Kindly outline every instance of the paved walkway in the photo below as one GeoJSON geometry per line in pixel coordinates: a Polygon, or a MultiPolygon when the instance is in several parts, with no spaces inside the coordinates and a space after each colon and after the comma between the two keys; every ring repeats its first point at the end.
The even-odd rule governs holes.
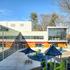
{"type": "MultiPolygon", "coordinates": [[[[0,63],[0,70],[31,70],[33,68],[40,66],[40,62],[32,60],[32,64],[25,64],[25,61],[29,59],[30,58],[26,57],[28,56],[23,53],[19,51],[16,52],[6,58],[2,61],[0,63]]],[[[42,52],[44,52],[44,50],[41,48],[41,50],[43,50],[42,52]]],[[[38,49],[40,48],[36,48],[36,50],[38,49]]],[[[32,49],[34,49],[33,47],[32,49]]],[[[68,53],[70,53],[69,51],[68,53]]]]}
{"type": "Polygon", "coordinates": [[[9,56],[7,58],[0,62],[0,70],[31,70],[33,68],[40,66],[40,62],[32,60],[32,64],[25,64],[25,60],[28,60],[30,58],[26,57],[28,56],[23,53],[18,51],[9,56]]]}

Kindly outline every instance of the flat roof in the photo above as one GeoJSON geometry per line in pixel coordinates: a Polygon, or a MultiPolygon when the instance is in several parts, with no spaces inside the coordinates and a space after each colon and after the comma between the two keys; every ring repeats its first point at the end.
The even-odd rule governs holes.
{"type": "Polygon", "coordinates": [[[47,26],[47,28],[69,28],[66,26],[47,26]]]}

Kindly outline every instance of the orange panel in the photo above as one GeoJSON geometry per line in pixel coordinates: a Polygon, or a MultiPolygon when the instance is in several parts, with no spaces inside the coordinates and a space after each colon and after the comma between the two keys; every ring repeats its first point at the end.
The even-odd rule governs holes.
{"type": "Polygon", "coordinates": [[[35,42],[28,42],[29,47],[32,47],[30,48],[35,47],[35,42]]]}
{"type": "Polygon", "coordinates": [[[58,43],[58,47],[66,48],[67,46],[67,44],[65,43],[58,43]]]}
{"type": "Polygon", "coordinates": [[[43,44],[43,47],[47,48],[50,47],[51,43],[45,42],[28,42],[28,44],[32,49],[32,47],[36,47],[35,44],[43,44]]]}
{"type": "Polygon", "coordinates": [[[47,42],[44,42],[43,44],[45,48],[51,47],[50,46],[51,44],[47,42]]]}
{"type": "Polygon", "coordinates": [[[5,42],[5,47],[12,47],[12,42],[5,42]]]}
{"type": "MultiPolygon", "coordinates": [[[[51,47],[49,46],[53,43],[45,42],[27,42],[28,46],[32,48],[32,47],[36,47],[35,44],[38,43],[44,44],[42,45],[46,48],[51,47]]],[[[58,45],[58,47],[63,47],[64,48],[68,46],[66,45],[68,44],[64,43],[59,42],[58,45]]],[[[13,42],[5,42],[5,47],[11,47],[13,42]]]]}

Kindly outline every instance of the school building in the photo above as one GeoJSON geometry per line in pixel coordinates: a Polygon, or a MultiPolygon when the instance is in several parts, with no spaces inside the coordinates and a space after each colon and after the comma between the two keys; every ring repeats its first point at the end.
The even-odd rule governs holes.
{"type": "Polygon", "coordinates": [[[3,43],[4,45],[4,47],[10,47],[8,48],[15,46],[17,47],[18,46],[20,47],[18,48],[23,47],[48,47],[52,44],[54,43],[56,46],[61,47],[66,47],[67,45],[67,41],[66,37],[67,33],[67,27],[62,26],[58,27],[60,26],[48,26],[46,30],[47,31],[32,31],[32,22],[30,21],[0,21],[0,45],[1,47],[3,43]]]}

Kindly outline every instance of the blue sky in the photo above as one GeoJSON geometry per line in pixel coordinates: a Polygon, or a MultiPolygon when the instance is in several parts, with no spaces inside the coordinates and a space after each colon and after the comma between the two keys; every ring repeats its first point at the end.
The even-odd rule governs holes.
{"type": "Polygon", "coordinates": [[[59,14],[63,14],[63,12],[60,12],[62,11],[58,8],[60,7],[57,7],[53,1],[55,0],[0,0],[0,20],[29,20],[30,18],[29,19],[31,12],[35,12],[40,15],[41,14],[49,14],[55,12],[59,14]]]}

